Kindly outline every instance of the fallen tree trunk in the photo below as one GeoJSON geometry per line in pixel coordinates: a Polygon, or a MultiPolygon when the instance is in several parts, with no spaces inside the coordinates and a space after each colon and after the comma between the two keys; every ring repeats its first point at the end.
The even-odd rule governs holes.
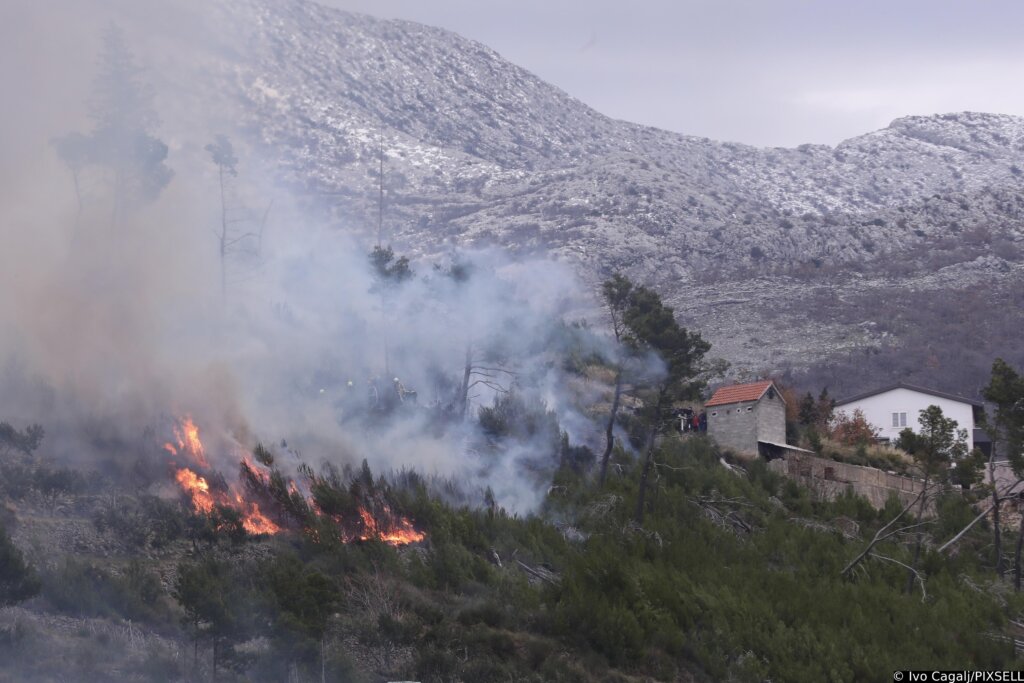
{"type": "Polygon", "coordinates": [[[927,489],[925,488],[912,500],[897,515],[878,531],[862,552],[857,555],[841,572],[841,576],[847,577],[860,562],[868,556],[876,545],[886,539],[896,534],[920,525],[920,523],[889,531],[893,526],[909,512],[912,507],[922,499],[927,489]]]}
{"type": "Polygon", "coordinates": [[[554,585],[560,584],[560,577],[553,572],[542,567],[532,567],[517,559],[516,560],[517,565],[529,575],[535,578],[554,585]]]}

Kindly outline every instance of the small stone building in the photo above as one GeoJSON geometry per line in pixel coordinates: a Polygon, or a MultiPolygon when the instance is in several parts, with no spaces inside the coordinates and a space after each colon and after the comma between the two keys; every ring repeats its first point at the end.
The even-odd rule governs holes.
{"type": "Polygon", "coordinates": [[[786,403],[778,389],[771,380],[720,387],[705,404],[708,434],[723,448],[730,449],[741,455],[752,457],[760,455],[769,459],[782,456],[794,447],[786,445],[786,403]]]}

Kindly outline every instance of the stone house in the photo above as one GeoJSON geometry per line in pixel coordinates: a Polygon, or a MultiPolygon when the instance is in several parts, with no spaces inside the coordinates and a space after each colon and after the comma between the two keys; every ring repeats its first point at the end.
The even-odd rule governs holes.
{"type": "Polygon", "coordinates": [[[720,387],[705,404],[708,434],[722,447],[748,457],[762,456],[770,459],[783,456],[789,450],[803,451],[786,444],[786,401],[771,380],[720,387]]]}

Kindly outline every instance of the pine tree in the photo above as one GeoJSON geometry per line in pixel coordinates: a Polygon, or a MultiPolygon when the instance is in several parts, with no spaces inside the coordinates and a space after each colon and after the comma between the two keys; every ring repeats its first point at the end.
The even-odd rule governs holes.
{"type": "Polygon", "coordinates": [[[211,558],[195,563],[184,563],[179,565],[178,574],[172,594],[184,611],[183,623],[192,635],[194,647],[194,666],[198,665],[198,645],[200,640],[209,640],[212,647],[212,666],[215,679],[219,655],[223,646],[230,642],[236,622],[230,597],[232,582],[227,565],[211,558]]]}
{"type": "Polygon", "coordinates": [[[94,128],[90,134],[72,133],[55,141],[57,152],[73,174],[80,213],[82,200],[79,176],[86,167],[92,166],[104,169],[109,173],[112,207],[111,223],[116,226],[126,208],[154,201],[173,177],[173,171],[165,164],[168,154],[168,146],[152,133],[160,121],[153,104],[153,94],[144,77],[144,71],[136,62],[122,30],[115,25],[110,25],[103,34],[103,48],[99,57],[99,71],[94,81],[90,107],[94,128]]]}
{"type": "MultiPolygon", "coordinates": [[[[956,420],[944,416],[941,407],[933,405],[919,412],[919,432],[915,432],[909,428],[903,430],[900,434],[897,446],[910,453],[924,476],[924,490],[920,498],[917,515],[918,520],[922,520],[926,502],[935,495],[929,493],[929,486],[945,484],[948,480],[950,468],[963,462],[967,454],[966,439],[966,430],[959,428],[956,420]]],[[[925,532],[918,528],[913,558],[908,573],[906,592],[912,592],[915,578],[919,576],[917,572],[925,532]]]]}
{"type": "Polygon", "coordinates": [[[657,362],[650,364],[644,376],[636,379],[645,405],[638,413],[647,424],[647,434],[635,516],[638,524],[642,524],[645,512],[646,495],[657,437],[664,429],[674,401],[696,396],[703,383],[700,377],[701,363],[710,346],[698,333],[691,333],[679,325],[675,318],[673,308],[665,306],[657,292],[635,284],[629,291],[622,317],[624,329],[623,342],[637,358],[646,357],[657,362]]]}
{"type": "Polygon", "coordinates": [[[801,424],[808,427],[817,425],[818,421],[818,405],[811,393],[807,392],[801,400],[799,406],[799,419],[801,424]]]}
{"type": "Polygon", "coordinates": [[[614,444],[614,427],[621,398],[626,359],[621,343],[625,329],[624,316],[634,284],[627,278],[617,273],[612,278],[603,283],[602,291],[609,317],[615,342],[615,353],[619,356],[614,359],[615,374],[613,400],[606,425],[606,446],[601,458],[599,486],[603,487],[606,480],[608,467],[614,444]]]}

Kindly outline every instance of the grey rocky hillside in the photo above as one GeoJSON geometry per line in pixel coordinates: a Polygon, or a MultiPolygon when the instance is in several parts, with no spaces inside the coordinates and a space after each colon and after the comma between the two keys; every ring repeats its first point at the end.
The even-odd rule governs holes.
{"type": "Polygon", "coordinates": [[[1009,347],[1021,322],[1020,306],[1012,306],[1022,281],[1024,118],[971,112],[906,118],[833,147],[809,144],[793,149],[767,149],[682,135],[610,119],[474,42],[438,28],[347,13],[300,0],[219,0],[198,10],[207,25],[232,26],[230,34],[212,36],[218,48],[189,51],[190,59],[167,59],[163,79],[192,93],[180,105],[187,112],[200,97],[203,112],[237,124],[278,164],[279,176],[344,228],[373,236],[377,225],[379,147],[384,147],[385,233],[401,252],[434,253],[457,246],[497,244],[516,251],[550,253],[574,262],[595,282],[616,268],[665,292],[687,323],[701,329],[738,371],[761,372],[844,364],[857,373],[815,370],[805,380],[826,380],[842,392],[893,374],[968,393],[983,380],[992,355],[1022,356],[1009,347]],[[965,298],[984,330],[946,330],[951,304],[965,298]],[[974,354],[949,373],[939,366],[968,348],[974,354]]]}

